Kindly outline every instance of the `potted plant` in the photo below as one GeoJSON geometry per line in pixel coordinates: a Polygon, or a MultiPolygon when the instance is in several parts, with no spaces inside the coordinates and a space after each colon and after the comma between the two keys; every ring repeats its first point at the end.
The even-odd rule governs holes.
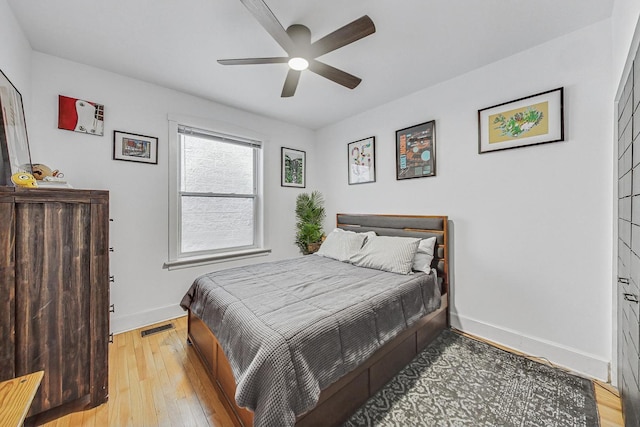
{"type": "Polygon", "coordinates": [[[299,247],[302,254],[306,255],[316,252],[319,248],[324,236],[323,226],[322,225],[325,218],[324,202],[322,194],[318,191],[314,191],[310,194],[306,193],[299,194],[296,200],[296,226],[297,230],[295,243],[299,247]]]}

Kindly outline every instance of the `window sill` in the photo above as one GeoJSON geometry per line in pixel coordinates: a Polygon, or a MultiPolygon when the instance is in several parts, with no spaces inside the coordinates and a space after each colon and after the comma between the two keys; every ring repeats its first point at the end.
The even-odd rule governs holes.
{"type": "Polygon", "coordinates": [[[265,256],[271,253],[271,249],[262,248],[258,249],[254,249],[232,252],[228,252],[219,254],[196,257],[164,262],[163,269],[173,270],[204,265],[209,264],[261,256],[265,256]]]}

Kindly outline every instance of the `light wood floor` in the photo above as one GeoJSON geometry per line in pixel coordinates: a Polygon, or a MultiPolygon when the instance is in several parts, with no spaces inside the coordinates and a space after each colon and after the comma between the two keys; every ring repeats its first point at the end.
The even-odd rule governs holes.
{"type": "MultiPolygon", "coordinates": [[[[194,349],[186,344],[187,332],[186,316],[171,321],[176,328],[141,338],[140,329],[114,335],[114,343],[110,345],[109,360],[109,398],[108,402],[96,408],[82,412],[76,412],[44,425],[48,426],[65,427],[86,426],[94,427],[113,426],[121,427],[162,426],[225,426],[233,426],[194,349]]],[[[148,326],[143,329],[168,323],[164,322],[157,325],[148,326]]]]}
{"type": "MultiPolygon", "coordinates": [[[[176,328],[141,338],[140,329],[116,335],[109,354],[109,401],[94,409],[74,413],[46,424],[47,427],[64,427],[87,426],[93,427],[114,426],[120,427],[133,426],[202,426],[229,427],[233,425],[203,368],[194,349],[186,344],[187,331],[186,316],[171,321],[176,328]]],[[[609,385],[596,382],[596,396],[602,427],[623,426],[620,400],[616,390],[609,385]]]]}

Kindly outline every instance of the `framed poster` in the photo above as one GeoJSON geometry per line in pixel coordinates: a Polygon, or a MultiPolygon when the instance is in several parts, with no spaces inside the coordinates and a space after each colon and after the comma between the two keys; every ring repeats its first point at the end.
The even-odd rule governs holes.
{"type": "Polygon", "coordinates": [[[488,152],[553,142],[564,141],[563,104],[563,87],[478,110],[479,132],[478,150],[480,154],[488,152]]]}
{"type": "Polygon", "coordinates": [[[347,145],[348,151],[348,185],[375,182],[375,138],[374,136],[352,142],[347,145]]]}
{"type": "Polygon", "coordinates": [[[131,161],[143,163],[154,164],[158,163],[157,151],[158,147],[158,138],[149,136],[142,135],[119,131],[114,131],[114,143],[113,160],[131,161]]]}
{"type": "Polygon", "coordinates": [[[104,105],[84,100],[59,95],[58,124],[58,128],[78,132],[99,136],[103,136],[104,132],[104,105]]]}
{"type": "Polygon", "coordinates": [[[2,71],[0,71],[0,179],[0,185],[12,185],[11,176],[16,173],[21,172],[25,172],[32,173],[32,169],[25,117],[21,94],[2,71]]]}
{"type": "Polygon", "coordinates": [[[292,187],[305,188],[306,164],[306,153],[303,151],[282,147],[281,150],[281,186],[286,187],[292,187]]]}
{"type": "Polygon", "coordinates": [[[424,123],[396,131],[396,179],[398,180],[423,177],[436,176],[435,142],[435,120],[424,123]]]}

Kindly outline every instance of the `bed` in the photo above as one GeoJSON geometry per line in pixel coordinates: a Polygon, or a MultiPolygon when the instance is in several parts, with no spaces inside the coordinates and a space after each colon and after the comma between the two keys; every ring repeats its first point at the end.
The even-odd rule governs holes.
{"type": "Polygon", "coordinates": [[[448,241],[446,216],[414,216],[337,214],[337,229],[365,233],[375,232],[377,236],[436,238],[431,269],[406,275],[354,266],[349,263],[314,255],[220,271],[198,277],[180,304],[188,311],[188,335],[235,424],[241,426],[288,425],[339,425],[389,380],[448,325],[448,241]],[[253,407],[255,413],[241,406],[253,407]]]}

